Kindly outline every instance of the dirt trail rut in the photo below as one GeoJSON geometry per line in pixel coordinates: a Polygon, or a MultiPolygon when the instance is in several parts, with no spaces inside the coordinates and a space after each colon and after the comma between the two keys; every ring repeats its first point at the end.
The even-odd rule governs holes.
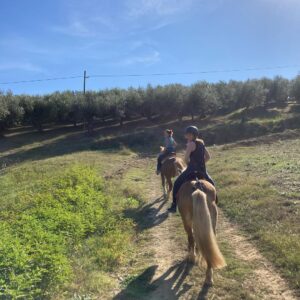
{"type": "MultiPolygon", "coordinates": [[[[148,245],[153,249],[156,268],[154,275],[152,279],[152,283],[155,288],[145,299],[157,300],[160,299],[237,299],[235,295],[225,288],[221,291],[218,286],[218,281],[222,282],[222,276],[219,271],[216,272],[215,281],[215,286],[209,290],[203,286],[204,273],[198,265],[191,266],[184,261],[187,253],[186,237],[183,231],[178,234],[174,234],[182,225],[180,217],[177,215],[168,216],[166,211],[171,202],[163,200],[162,195],[159,178],[153,176],[149,185],[149,200],[153,207],[149,213],[149,221],[153,225],[149,231],[151,238],[151,243],[148,245]]],[[[289,300],[298,299],[289,288],[287,284],[275,270],[271,264],[262,256],[252,243],[248,241],[247,237],[241,234],[237,226],[230,223],[221,212],[218,227],[218,239],[220,242],[225,241],[229,244],[234,256],[245,263],[257,266],[254,271],[249,274],[244,281],[239,283],[247,296],[242,299],[282,299],[289,300]]],[[[230,278],[230,281],[239,280],[230,278]]]]}
{"type": "Polygon", "coordinates": [[[296,297],[290,289],[285,281],[276,271],[270,262],[260,254],[254,245],[249,242],[249,238],[241,234],[236,226],[228,221],[221,211],[219,219],[219,230],[221,238],[229,241],[231,246],[234,250],[237,257],[249,264],[254,264],[257,266],[252,277],[245,281],[244,285],[246,289],[254,293],[260,292],[261,299],[276,299],[280,300],[283,299],[288,300],[297,299],[296,297]]]}

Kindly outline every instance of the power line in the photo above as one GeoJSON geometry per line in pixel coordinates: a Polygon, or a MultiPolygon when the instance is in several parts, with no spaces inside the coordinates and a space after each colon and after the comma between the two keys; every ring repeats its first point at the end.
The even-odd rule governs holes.
{"type": "Polygon", "coordinates": [[[138,74],[108,74],[90,75],[89,78],[97,78],[101,77],[105,78],[110,77],[137,77],[158,76],[166,76],[187,75],[205,74],[212,73],[218,73],[239,72],[245,71],[266,70],[282,69],[293,68],[300,68],[300,65],[294,65],[292,66],[286,66],[266,67],[247,68],[243,69],[231,69],[199,71],[179,72],[159,73],[138,74]]]}
{"type": "Polygon", "coordinates": [[[0,84],[4,85],[7,84],[11,84],[28,83],[39,82],[48,81],[65,80],[69,79],[82,78],[82,76],[67,76],[65,77],[56,77],[50,78],[38,79],[28,80],[14,81],[4,82],[0,82],[0,84]]]}
{"type": "MultiPolygon", "coordinates": [[[[115,78],[120,77],[118,78],[125,77],[144,77],[167,76],[177,76],[182,75],[180,76],[193,75],[202,74],[225,73],[238,72],[251,71],[270,70],[283,69],[296,68],[300,68],[300,65],[288,65],[284,66],[264,67],[259,67],[232,69],[207,70],[201,71],[174,72],[158,73],[149,73],[144,74],[140,73],[134,74],[97,74],[86,76],[86,78],[115,78]]],[[[82,78],[82,75],[77,75],[73,76],[57,77],[49,78],[28,80],[14,81],[0,82],[0,85],[16,84],[25,83],[29,83],[49,81],[65,80],[82,78]]]]}

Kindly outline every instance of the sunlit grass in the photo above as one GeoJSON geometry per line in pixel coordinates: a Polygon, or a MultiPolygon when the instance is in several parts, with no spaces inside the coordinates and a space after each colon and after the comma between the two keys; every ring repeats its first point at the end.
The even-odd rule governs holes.
{"type": "Polygon", "coordinates": [[[293,287],[299,288],[300,280],[300,239],[299,222],[300,204],[299,193],[300,171],[300,140],[287,140],[283,142],[278,141],[267,145],[259,145],[248,147],[232,147],[225,150],[221,148],[212,148],[213,158],[208,167],[218,185],[220,205],[230,218],[242,225],[242,228],[252,234],[257,240],[257,244],[264,254],[268,258],[281,270],[282,274],[287,277],[293,287]]]}

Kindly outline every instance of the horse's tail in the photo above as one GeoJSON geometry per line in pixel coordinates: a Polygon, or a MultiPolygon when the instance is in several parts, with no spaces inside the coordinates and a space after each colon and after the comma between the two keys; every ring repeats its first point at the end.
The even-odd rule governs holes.
{"type": "Polygon", "coordinates": [[[197,247],[206,261],[209,267],[214,268],[221,268],[226,266],[226,263],[217,243],[215,235],[212,227],[212,223],[210,214],[205,193],[197,189],[192,195],[193,201],[193,228],[194,236],[196,243],[197,247]]]}

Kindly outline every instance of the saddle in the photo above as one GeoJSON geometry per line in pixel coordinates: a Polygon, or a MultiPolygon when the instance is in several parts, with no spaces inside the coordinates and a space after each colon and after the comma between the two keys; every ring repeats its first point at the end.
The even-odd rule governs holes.
{"type": "MultiPolygon", "coordinates": [[[[201,172],[194,172],[188,179],[188,180],[195,181],[197,181],[196,182],[193,187],[194,192],[195,191],[199,189],[200,190],[203,192],[205,192],[204,186],[200,180],[205,180],[204,174],[201,172]]],[[[216,193],[216,204],[218,204],[218,196],[216,193]]]]}
{"type": "Polygon", "coordinates": [[[205,180],[204,174],[201,172],[196,171],[195,173],[194,171],[194,173],[190,175],[189,180],[193,181],[197,181],[196,182],[194,185],[193,190],[196,191],[198,189],[204,192],[204,187],[201,181],[199,180],[205,180]]]}
{"type": "Polygon", "coordinates": [[[162,164],[166,162],[168,160],[170,160],[175,161],[176,157],[176,153],[174,152],[171,153],[162,160],[162,164]]]}

